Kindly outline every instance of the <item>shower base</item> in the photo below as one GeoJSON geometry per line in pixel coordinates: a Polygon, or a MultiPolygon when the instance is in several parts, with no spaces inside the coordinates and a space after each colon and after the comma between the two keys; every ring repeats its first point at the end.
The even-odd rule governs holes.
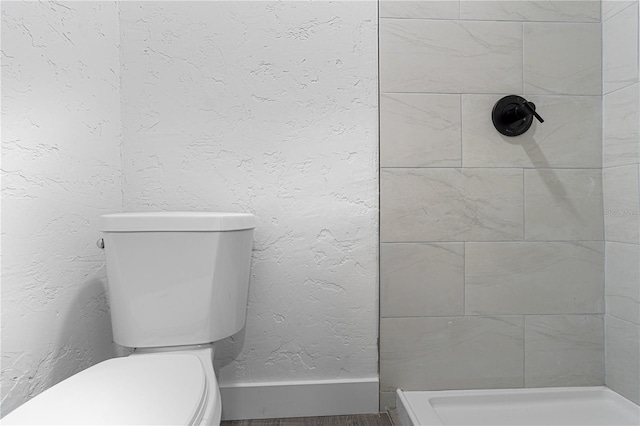
{"type": "Polygon", "coordinates": [[[482,425],[498,426],[503,425],[540,425],[569,426],[604,425],[608,426],[629,425],[640,426],[640,407],[606,387],[575,387],[573,388],[545,388],[494,390],[422,391],[403,391],[399,389],[396,394],[398,416],[402,426],[459,425],[471,426],[482,425]]]}

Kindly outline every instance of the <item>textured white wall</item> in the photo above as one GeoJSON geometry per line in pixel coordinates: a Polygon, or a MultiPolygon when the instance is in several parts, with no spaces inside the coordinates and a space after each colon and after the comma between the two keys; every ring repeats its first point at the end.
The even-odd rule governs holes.
{"type": "Polygon", "coordinates": [[[114,355],[109,315],[104,290],[103,257],[95,243],[99,235],[95,219],[101,214],[122,209],[120,151],[118,11],[116,3],[76,2],[68,3],[2,2],[2,321],[2,411],[3,415],[50,386],[78,371],[114,355]]]}
{"type": "Polygon", "coordinates": [[[250,211],[257,215],[247,327],[240,335],[222,345],[217,354],[221,384],[266,381],[372,377],[377,375],[377,113],[376,2],[254,2],[134,2],[121,4],[123,151],[125,210],[199,210],[250,211]]]}

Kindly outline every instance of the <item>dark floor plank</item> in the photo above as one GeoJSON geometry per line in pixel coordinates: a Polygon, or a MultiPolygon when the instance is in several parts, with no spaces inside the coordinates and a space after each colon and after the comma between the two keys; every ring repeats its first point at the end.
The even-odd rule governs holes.
{"type": "Polygon", "coordinates": [[[393,408],[388,410],[388,416],[390,420],[392,426],[399,426],[402,424],[399,420],[397,409],[393,408]]]}
{"type": "Polygon", "coordinates": [[[376,413],[374,414],[346,415],[342,416],[310,417],[271,419],[239,420],[221,422],[221,426],[392,426],[389,416],[385,413],[376,413]]]}

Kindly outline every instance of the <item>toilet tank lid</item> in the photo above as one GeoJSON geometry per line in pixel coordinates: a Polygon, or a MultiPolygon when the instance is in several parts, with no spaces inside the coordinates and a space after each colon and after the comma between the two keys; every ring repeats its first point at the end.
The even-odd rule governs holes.
{"type": "Polygon", "coordinates": [[[104,232],[149,232],[156,231],[160,232],[193,231],[229,231],[250,229],[255,228],[255,215],[244,213],[212,212],[130,212],[101,215],[100,220],[100,229],[104,232]]]}

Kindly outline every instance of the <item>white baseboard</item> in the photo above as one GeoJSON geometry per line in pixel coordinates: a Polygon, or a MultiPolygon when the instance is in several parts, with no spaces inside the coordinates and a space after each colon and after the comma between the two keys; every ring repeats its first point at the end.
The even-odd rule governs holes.
{"type": "Polygon", "coordinates": [[[379,382],[377,378],[359,379],[301,381],[250,383],[226,385],[220,385],[222,403],[222,420],[229,420],[275,418],[375,413],[378,412],[379,388],[379,382]]]}

